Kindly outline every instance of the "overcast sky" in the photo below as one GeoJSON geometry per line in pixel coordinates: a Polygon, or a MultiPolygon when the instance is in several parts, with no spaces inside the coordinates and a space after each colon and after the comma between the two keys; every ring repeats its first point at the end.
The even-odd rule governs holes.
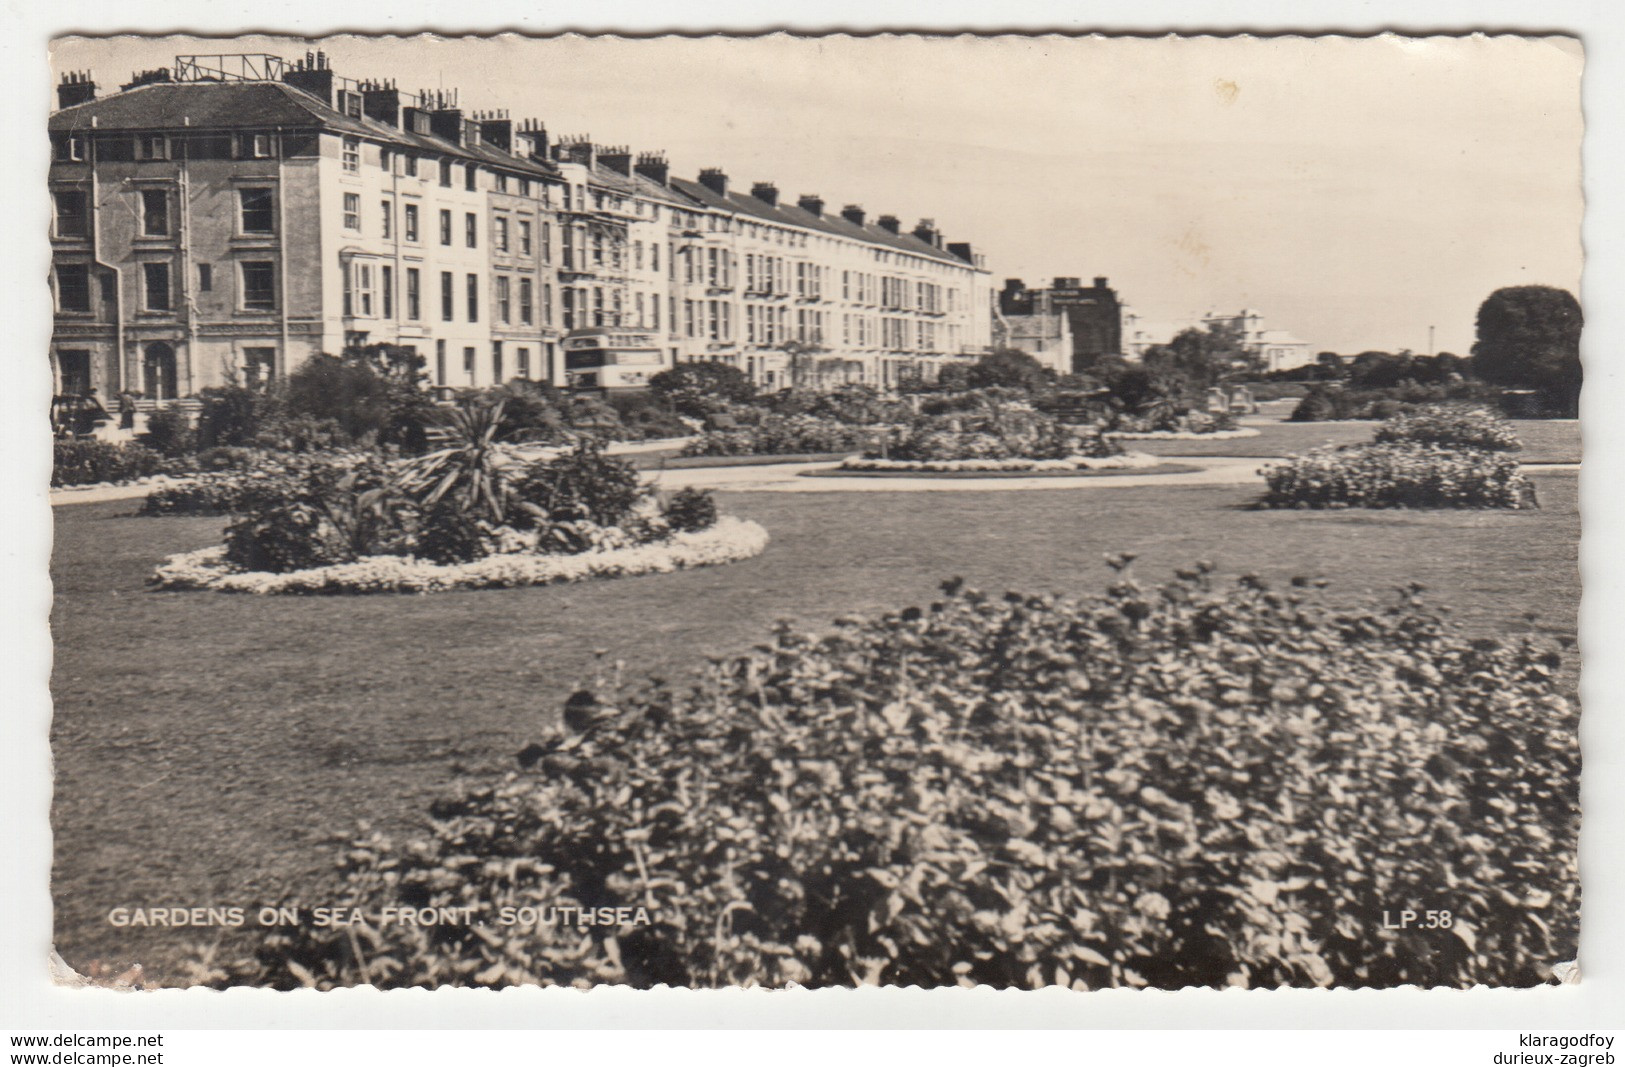
{"type": "MultiPolygon", "coordinates": [[[[1540,283],[1578,291],[1580,267],[1580,52],[1575,44],[1514,38],[1348,39],[779,38],[762,39],[328,39],[320,44],[342,77],[395,79],[402,89],[457,88],[465,109],[507,108],[514,118],[537,117],[555,134],[591,134],[598,142],[665,150],[680,176],[718,165],[738,184],[771,179],[785,196],[813,193],[912,223],[924,216],[984,253],[996,280],[1103,275],[1147,319],[1169,319],[1249,306],[1320,350],[1427,349],[1429,325],[1437,328],[1435,350],[1468,351],[1477,304],[1496,287],[1540,283]]],[[[54,70],[92,69],[105,91],[178,54],[265,51],[293,58],[314,45],[286,38],[57,41],[54,70]]]]}

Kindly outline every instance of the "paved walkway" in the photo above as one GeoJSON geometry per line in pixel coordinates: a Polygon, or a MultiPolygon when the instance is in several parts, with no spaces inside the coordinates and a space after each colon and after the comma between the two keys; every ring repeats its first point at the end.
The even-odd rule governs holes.
{"type": "Polygon", "coordinates": [[[655,483],[664,490],[695,486],[722,491],[761,492],[945,492],[1124,488],[1151,485],[1178,486],[1236,485],[1262,483],[1257,471],[1270,460],[1254,458],[1208,457],[1186,458],[1166,457],[1169,463],[1201,468],[1194,471],[1164,474],[1150,472],[1066,477],[992,477],[988,478],[922,477],[802,477],[803,472],[835,469],[839,462],[798,463],[740,467],[720,467],[667,470],[654,473],[655,483]]]}
{"type": "MultiPolygon", "coordinates": [[[[1159,474],[1154,472],[1067,477],[1001,477],[979,478],[917,477],[801,477],[804,472],[834,469],[838,461],[678,469],[648,472],[656,485],[667,491],[691,486],[727,492],[944,492],[1089,489],[1094,490],[1148,486],[1180,487],[1262,485],[1261,468],[1275,460],[1259,457],[1163,457],[1171,465],[1199,468],[1193,471],[1159,474]]],[[[145,497],[152,484],[51,490],[50,502],[53,506],[145,497]]],[[[612,447],[610,451],[621,454],[671,447],[672,442],[642,442],[612,447]]],[[[1524,471],[1579,471],[1579,463],[1524,464],[1524,471]]]]}

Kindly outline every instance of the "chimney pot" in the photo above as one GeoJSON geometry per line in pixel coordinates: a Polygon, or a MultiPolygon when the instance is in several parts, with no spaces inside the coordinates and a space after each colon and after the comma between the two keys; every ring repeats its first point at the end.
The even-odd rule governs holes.
{"type": "Polygon", "coordinates": [[[667,161],[663,153],[642,153],[637,158],[635,169],[637,174],[660,185],[664,186],[668,184],[669,176],[669,169],[667,161]]]}
{"type": "Polygon", "coordinates": [[[708,168],[701,171],[699,177],[700,183],[718,195],[718,196],[727,196],[728,178],[725,172],[718,168],[708,168]]]}
{"type": "Polygon", "coordinates": [[[57,88],[59,107],[64,108],[95,100],[97,85],[91,78],[90,72],[69,72],[57,88]]]}

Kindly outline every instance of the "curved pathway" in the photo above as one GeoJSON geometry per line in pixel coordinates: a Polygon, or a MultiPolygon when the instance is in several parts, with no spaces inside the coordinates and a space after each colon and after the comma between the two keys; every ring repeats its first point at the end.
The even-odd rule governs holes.
{"type": "Polygon", "coordinates": [[[1239,485],[1262,482],[1258,470],[1270,460],[1255,458],[1211,457],[1167,457],[1169,462],[1202,469],[1157,475],[1153,472],[1065,477],[994,477],[986,478],[869,476],[802,478],[803,472],[835,469],[839,462],[794,463],[740,467],[689,468],[651,472],[654,482],[662,489],[697,487],[722,491],[773,492],[947,492],[1058,489],[1098,489],[1154,485],[1183,486],[1239,485]]]}

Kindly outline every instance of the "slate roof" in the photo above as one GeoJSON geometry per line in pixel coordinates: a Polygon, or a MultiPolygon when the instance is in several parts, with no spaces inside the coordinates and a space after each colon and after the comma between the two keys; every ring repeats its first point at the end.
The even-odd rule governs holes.
{"type": "MultiPolygon", "coordinates": [[[[91,130],[258,129],[313,126],[435,154],[452,155],[538,177],[558,177],[559,169],[547,162],[520,157],[485,144],[457,145],[433,136],[418,134],[365,117],[353,119],[304,91],[274,80],[243,82],[156,82],[59,110],[49,117],[49,131],[59,133],[91,130]]],[[[750,194],[734,191],[722,196],[700,183],[675,177],[665,186],[637,174],[625,175],[596,163],[591,169],[592,181],[603,187],[684,207],[698,206],[833,235],[960,266],[968,265],[964,259],[906,232],[894,233],[872,221],[859,225],[837,213],[814,214],[793,203],[770,204],[750,194]]]]}
{"type": "Polygon", "coordinates": [[[796,204],[781,203],[775,206],[752,195],[730,190],[726,195],[719,194],[705,184],[673,177],[671,185],[703,207],[731,211],[778,224],[799,227],[864,242],[950,263],[962,267],[970,265],[960,257],[921,240],[910,233],[894,234],[877,224],[866,221],[862,227],[839,214],[823,213],[815,215],[796,204]]]}
{"type": "Polygon", "coordinates": [[[486,144],[456,145],[436,137],[413,133],[367,117],[357,119],[331,108],[312,95],[279,81],[154,83],[59,110],[49,117],[50,132],[127,130],[131,131],[188,129],[204,130],[318,127],[435,154],[447,154],[541,177],[557,176],[557,170],[548,164],[520,157],[486,144]]]}

